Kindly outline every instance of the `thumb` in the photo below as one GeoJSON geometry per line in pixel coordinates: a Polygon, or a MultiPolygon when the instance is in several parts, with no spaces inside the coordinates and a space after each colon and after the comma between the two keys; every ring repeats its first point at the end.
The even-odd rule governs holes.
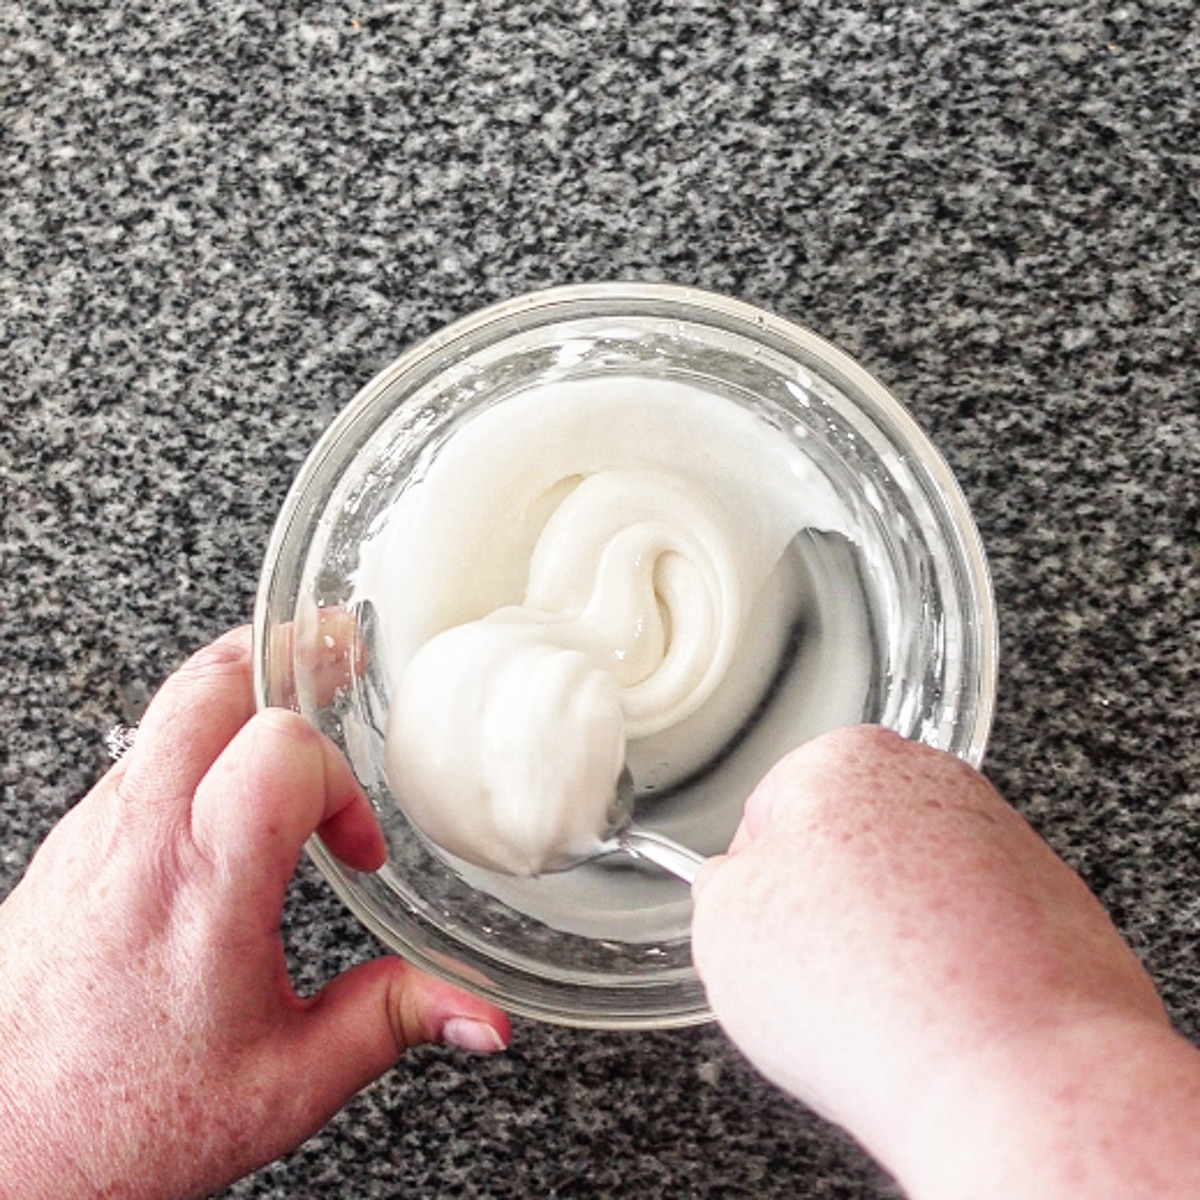
{"type": "Polygon", "coordinates": [[[304,1078],[310,1111],[307,1115],[311,1130],[319,1127],[361,1089],[392,1067],[406,1050],[421,1044],[438,1042],[471,1052],[490,1053],[506,1048],[512,1034],[508,1016],[485,1000],[426,974],[399,958],[385,957],[356,966],[325,985],[298,1016],[298,1043],[292,1078],[304,1078]]]}

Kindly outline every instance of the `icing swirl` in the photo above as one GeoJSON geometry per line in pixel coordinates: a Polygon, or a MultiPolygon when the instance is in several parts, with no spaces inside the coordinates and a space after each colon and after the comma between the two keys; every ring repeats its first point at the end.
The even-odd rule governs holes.
{"type": "Polygon", "coordinates": [[[392,685],[386,746],[389,786],[412,821],[439,846],[470,863],[530,876],[588,853],[607,831],[617,780],[625,763],[660,785],[686,774],[732,736],[761,697],[765,663],[782,643],[792,615],[777,575],[781,557],[795,533],[820,512],[820,480],[814,480],[809,512],[796,509],[797,479],[805,463],[779,431],[723,398],[668,381],[628,380],[546,385],[482,412],[450,436],[421,478],[401,494],[363,550],[358,589],[379,611],[382,652],[392,685]]]}

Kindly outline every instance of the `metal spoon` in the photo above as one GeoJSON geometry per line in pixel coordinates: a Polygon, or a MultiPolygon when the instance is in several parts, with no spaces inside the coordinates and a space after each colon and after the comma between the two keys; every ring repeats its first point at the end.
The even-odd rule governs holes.
{"type": "Polygon", "coordinates": [[[651,863],[691,885],[707,858],[662,834],[636,826],[633,822],[634,785],[630,772],[626,768],[619,777],[612,810],[610,832],[592,852],[553,869],[560,871],[588,862],[620,854],[633,859],[651,863]]]}

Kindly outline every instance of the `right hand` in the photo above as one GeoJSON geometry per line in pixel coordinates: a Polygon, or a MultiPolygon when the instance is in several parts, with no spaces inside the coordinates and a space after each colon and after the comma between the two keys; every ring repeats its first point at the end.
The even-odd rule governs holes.
{"type": "Polygon", "coordinates": [[[848,1130],[903,1180],[921,1178],[925,1165],[909,1161],[915,1153],[952,1154],[959,1119],[966,1147],[987,1132],[970,1127],[989,1088],[1011,1098],[1020,1125],[1019,1077],[1037,1086],[1043,1063],[1047,1085],[1075,1078],[1059,1057],[1081,1030],[1117,1030],[1116,1041],[1174,1038],[1150,979],[1087,888],[979,774],[959,760],[874,727],[827,734],[785,757],[753,793],[728,854],[706,867],[696,885],[692,952],[714,1012],[726,1031],[769,1078],[848,1130]]]}

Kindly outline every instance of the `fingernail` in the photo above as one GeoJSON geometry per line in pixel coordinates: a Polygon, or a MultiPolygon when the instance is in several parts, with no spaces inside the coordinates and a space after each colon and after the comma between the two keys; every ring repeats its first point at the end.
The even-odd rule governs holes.
{"type": "Polygon", "coordinates": [[[452,1017],[444,1025],[442,1031],[442,1041],[447,1045],[470,1052],[485,1054],[504,1050],[505,1044],[495,1029],[484,1021],[466,1017],[452,1017]]]}

